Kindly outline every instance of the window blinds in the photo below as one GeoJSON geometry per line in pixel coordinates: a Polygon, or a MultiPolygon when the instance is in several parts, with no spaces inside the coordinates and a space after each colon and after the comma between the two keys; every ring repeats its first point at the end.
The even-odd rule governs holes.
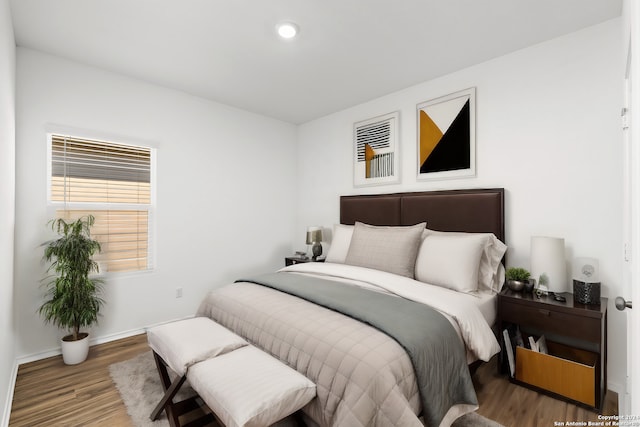
{"type": "Polygon", "coordinates": [[[52,186],[51,191],[52,201],[110,203],[149,204],[151,199],[150,188],[151,150],[147,148],[52,135],[52,186]]]}
{"type": "Polygon", "coordinates": [[[92,236],[101,243],[102,249],[101,254],[96,257],[101,266],[101,271],[128,271],[145,270],[151,268],[150,259],[151,173],[151,148],[57,135],[51,135],[51,184],[50,193],[52,202],[61,202],[64,208],[57,211],[57,216],[69,220],[92,214],[95,218],[95,223],[92,229],[92,236]]]}

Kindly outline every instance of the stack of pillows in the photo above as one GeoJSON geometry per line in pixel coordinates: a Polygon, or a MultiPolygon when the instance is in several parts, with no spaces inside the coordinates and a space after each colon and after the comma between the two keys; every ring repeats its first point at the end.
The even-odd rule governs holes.
{"type": "Polygon", "coordinates": [[[332,243],[326,258],[326,262],[340,263],[376,269],[411,278],[419,281],[465,293],[484,292],[498,292],[504,280],[504,268],[501,262],[507,248],[493,233],[442,232],[426,229],[426,222],[411,226],[374,226],[356,222],[354,226],[338,224],[334,226],[332,243]]]}

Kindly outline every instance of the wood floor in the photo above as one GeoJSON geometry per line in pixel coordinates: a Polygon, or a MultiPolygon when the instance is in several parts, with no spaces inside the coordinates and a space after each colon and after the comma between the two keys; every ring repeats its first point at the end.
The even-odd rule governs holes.
{"type": "MultiPolygon", "coordinates": [[[[562,422],[566,425],[570,422],[579,422],[598,421],[598,413],[548,396],[509,382],[506,376],[497,374],[497,356],[479,368],[473,378],[480,406],[478,413],[488,418],[507,426],[530,427],[550,427],[562,422]]],[[[608,391],[605,396],[605,400],[602,415],[618,415],[618,398],[616,393],[608,391]]]]}
{"type": "MultiPolygon", "coordinates": [[[[21,365],[18,372],[9,426],[132,426],[118,392],[110,379],[108,368],[110,364],[128,359],[148,350],[145,334],[91,347],[88,361],[79,365],[67,366],[63,364],[61,356],[21,365]]],[[[498,375],[494,360],[480,367],[473,377],[480,405],[479,413],[506,426],[533,427],[554,426],[554,422],[581,421],[597,421],[598,414],[580,407],[549,397],[511,383],[503,376],[498,375]]],[[[617,414],[617,397],[615,393],[608,392],[603,413],[607,415],[617,414]]]]}
{"type": "Polygon", "coordinates": [[[108,366],[113,363],[129,359],[148,350],[145,334],[91,347],[88,359],[81,364],[70,366],[64,365],[61,355],[43,360],[21,365],[18,371],[9,426],[132,426],[124,405],[109,375],[108,366]]]}

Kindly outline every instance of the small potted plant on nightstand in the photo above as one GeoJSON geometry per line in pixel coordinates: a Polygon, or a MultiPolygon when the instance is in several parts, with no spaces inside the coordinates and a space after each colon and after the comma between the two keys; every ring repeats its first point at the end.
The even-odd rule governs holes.
{"type": "Polygon", "coordinates": [[[531,288],[529,280],[530,276],[530,272],[523,268],[515,267],[511,267],[506,270],[505,275],[508,287],[512,290],[518,292],[525,290],[530,292],[531,288]]]}
{"type": "Polygon", "coordinates": [[[52,323],[61,328],[69,330],[70,334],[62,338],[61,344],[64,363],[69,365],[81,363],[87,358],[89,346],[88,332],[80,332],[80,327],[88,327],[97,322],[97,318],[103,302],[99,295],[103,281],[90,277],[91,273],[98,272],[98,264],[91,257],[100,251],[100,243],[90,237],[90,229],[94,222],[94,217],[90,215],[71,222],[60,219],[50,220],[51,228],[61,236],[45,244],[44,260],[51,263],[46,271],[55,273],[45,278],[46,299],[38,311],[47,323],[52,323]]]}

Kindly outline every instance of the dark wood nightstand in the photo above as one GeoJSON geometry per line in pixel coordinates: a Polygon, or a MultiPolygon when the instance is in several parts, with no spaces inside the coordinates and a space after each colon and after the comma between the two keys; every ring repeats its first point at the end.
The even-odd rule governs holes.
{"type": "Polygon", "coordinates": [[[303,258],[295,256],[291,256],[289,257],[285,257],[285,266],[288,266],[296,264],[311,262],[324,262],[325,258],[324,257],[313,260],[311,257],[303,258]]]}
{"type": "Polygon", "coordinates": [[[600,305],[585,305],[574,301],[571,293],[562,293],[567,302],[556,302],[551,295],[538,298],[535,294],[515,292],[505,286],[498,296],[497,324],[499,328],[501,348],[499,368],[501,372],[507,372],[509,368],[502,331],[510,325],[518,325],[523,335],[544,336],[551,344],[558,343],[556,355],[550,346],[548,356],[521,348],[514,351],[516,369],[515,378],[509,378],[513,382],[567,400],[573,401],[597,410],[602,408],[607,382],[607,298],[601,298],[600,305]],[[579,370],[574,372],[574,367],[579,370]]]}

